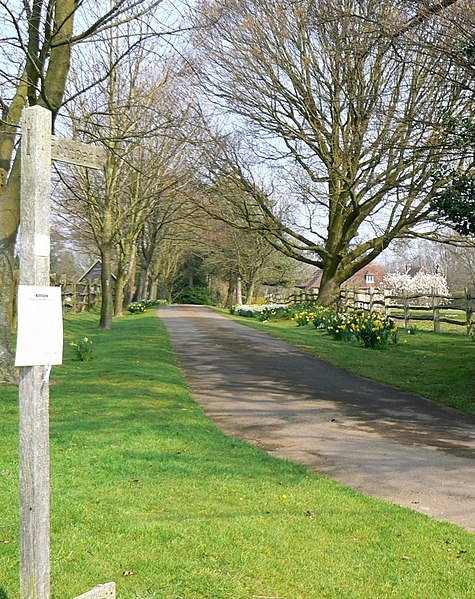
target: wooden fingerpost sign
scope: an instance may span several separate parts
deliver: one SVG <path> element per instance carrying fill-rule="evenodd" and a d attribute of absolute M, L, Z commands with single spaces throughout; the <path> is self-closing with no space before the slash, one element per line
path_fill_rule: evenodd
<path fill-rule="evenodd" d="M 21 153 L 20 276 L 18 296 L 18 331 L 15 363 L 20 369 L 19 397 L 20 495 L 20 599 L 50 599 L 50 459 L 49 436 L 49 375 L 52 365 L 62 364 L 62 314 L 60 288 L 50 286 L 50 220 L 51 166 L 52 160 L 63 160 L 61 153 L 62 141 L 51 134 L 51 112 L 38 106 L 23 110 Z M 64 161 L 101 169 L 105 162 L 105 151 L 66 139 L 67 155 Z M 115 595 L 115 583 L 109 583 L 95 588 L 80 597 L 91 599 L 113 599 Z"/>

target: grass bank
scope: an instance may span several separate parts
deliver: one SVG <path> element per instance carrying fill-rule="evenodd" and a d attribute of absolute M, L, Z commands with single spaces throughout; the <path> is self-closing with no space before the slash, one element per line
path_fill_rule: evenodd
<path fill-rule="evenodd" d="M 255 319 L 229 315 L 224 309 L 218 311 L 249 326 L 257 328 L 293 344 L 311 354 L 347 370 L 368 378 L 387 383 L 418 394 L 438 402 L 468 413 L 475 413 L 475 343 L 466 336 L 456 333 L 435 333 L 425 330 L 420 330 L 412 336 L 403 327 L 399 332 L 399 343 L 382 350 L 365 349 L 354 343 L 334 340 L 323 332 L 315 329 L 312 324 L 298 328 L 294 322 L 287 320 L 273 320 L 262 323 Z"/>
<path fill-rule="evenodd" d="M 260 597 L 278 597 L 282 599 L 359 598 L 432 599 L 436 597 L 459 599 L 475 596 L 475 536 L 453 525 L 436 522 L 420 514 L 364 496 L 288 462 L 275 459 L 250 446 L 221 434 L 192 400 L 161 323 L 152 313 L 117 319 L 111 332 L 98 331 L 94 316 L 67 317 L 66 327 L 69 340 L 86 336 L 93 339 L 94 359 L 88 363 L 73 362 L 72 350 L 67 346 L 64 365 L 53 370 L 51 392 L 52 520 L 52 599 L 70 599 L 100 582 L 117 581 L 119 598 L 196 599 L 250 599 Z M 0 446 L 0 599 L 18 599 L 18 472 L 17 389 L 5 386 L 1 391 L 2 442 Z"/>

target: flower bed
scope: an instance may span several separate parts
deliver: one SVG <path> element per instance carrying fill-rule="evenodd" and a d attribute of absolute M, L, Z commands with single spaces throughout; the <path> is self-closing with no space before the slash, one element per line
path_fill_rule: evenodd
<path fill-rule="evenodd" d="M 144 313 L 149 308 L 157 307 L 162 305 L 166 305 L 168 302 L 165 300 L 139 300 L 141 301 L 132 302 L 127 306 L 127 310 L 132 314 L 137 314 Z"/>
<path fill-rule="evenodd" d="M 267 321 L 274 317 L 286 317 L 288 306 L 285 304 L 275 304 L 253 305 L 245 305 L 240 304 L 232 306 L 230 310 L 231 314 L 245 317 L 256 318 L 263 322 Z"/>
<path fill-rule="evenodd" d="M 312 322 L 315 327 L 324 331 L 336 340 L 350 341 L 354 340 L 367 348 L 381 348 L 390 343 L 398 343 L 398 329 L 391 318 L 381 315 L 360 311 L 342 313 L 323 307 L 316 307 L 313 311 L 305 310 L 294 314 L 293 319 L 300 327 Z"/>

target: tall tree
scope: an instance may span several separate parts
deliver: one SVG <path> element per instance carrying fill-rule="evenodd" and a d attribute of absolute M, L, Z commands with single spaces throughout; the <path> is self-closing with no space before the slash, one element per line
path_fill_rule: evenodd
<path fill-rule="evenodd" d="M 10 1 L 0 0 L 0 21 L 2 25 L 0 44 L 0 102 L 2 113 L 0 125 L 0 284 L 2 291 L 0 298 L 0 381 L 15 380 L 12 365 L 11 340 L 12 308 L 14 295 L 13 283 L 14 251 L 19 222 L 20 174 L 20 161 L 16 146 L 17 136 L 22 110 L 25 106 L 40 105 L 49 109 L 55 118 L 65 100 L 65 90 L 74 49 L 83 42 L 90 42 L 121 22 L 139 19 L 148 14 L 161 4 L 163 0 L 118 0 L 94 2 L 86 0 L 18 0 Z M 147 31 L 147 35 L 156 35 L 156 29 Z"/>
<path fill-rule="evenodd" d="M 114 36 L 102 51 L 96 54 L 96 60 L 103 64 L 110 75 L 89 94 L 84 94 L 72 105 L 71 118 L 76 132 L 84 141 L 99 140 L 109 148 L 109 155 L 104 181 L 85 169 L 73 169 L 63 180 L 69 191 L 61 202 L 63 210 L 78 224 L 86 226 L 93 236 L 102 260 L 102 299 L 100 328 L 111 328 L 113 313 L 120 316 L 123 306 L 124 288 L 134 275 L 139 241 L 146 222 L 158 212 L 164 217 L 177 212 L 181 202 L 172 203 L 169 198 L 186 180 L 187 169 L 184 164 L 183 149 L 187 141 L 180 131 L 187 117 L 187 105 L 181 102 L 179 81 L 171 70 L 178 65 L 173 61 L 156 63 L 153 68 L 147 63 L 148 47 L 137 43 L 134 50 L 127 52 L 128 58 L 117 65 L 117 58 L 130 42 L 130 36 Z M 111 273 L 113 257 L 116 265 L 115 305 L 113 310 Z"/>
<path fill-rule="evenodd" d="M 465 87 L 475 98 L 475 3 L 465 0 L 444 0 L 420 3 L 406 0 L 404 4 L 416 6 L 419 10 L 399 29 L 399 35 L 404 36 L 407 42 L 419 47 L 427 54 L 433 58 L 432 65 L 433 70 L 439 68 L 440 56 L 448 57 L 457 68 L 451 71 L 449 76 L 460 85 Z M 432 202 L 434 208 L 449 225 L 462 235 L 475 235 L 475 122 L 472 104 L 462 115 L 453 115 L 447 111 L 445 121 L 445 143 L 451 147 L 451 154 L 445 162 L 439 165 L 435 175 L 440 183 L 445 183 Z M 438 30 L 437 44 L 430 44 L 418 35 L 416 24 L 422 20 L 426 22 L 431 20 Z M 449 240 L 452 245 L 457 236 L 453 236 Z M 460 154 L 465 155 L 465 160 L 458 160 Z"/>
<path fill-rule="evenodd" d="M 443 131 L 444 110 L 459 115 L 470 101 L 468 92 L 449 75 L 457 71 L 460 80 L 466 77 L 446 55 L 440 58 L 437 70 L 431 68 L 433 57 L 398 36 L 387 36 L 387 30 L 401 24 L 398 2 L 374 0 L 304 0 L 298 3 L 276 0 L 201 0 L 197 12 L 197 22 L 208 27 L 196 33 L 197 70 L 209 99 L 222 111 L 233 115 L 233 126 L 247 134 L 249 149 L 262 160 L 247 170 L 241 161 L 230 160 L 220 175 L 246 194 L 244 205 L 239 194 L 239 221 L 245 213 L 249 226 L 261 231 L 273 245 L 288 255 L 323 268 L 319 302 L 335 303 L 340 285 L 381 253 L 395 238 L 413 235 L 431 216 L 430 201 L 439 187 L 432 177 L 433 167 L 444 156 Z M 438 31 L 421 23 L 418 35 L 426 35 L 435 43 Z M 273 176 L 274 188 L 269 183 Z"/>

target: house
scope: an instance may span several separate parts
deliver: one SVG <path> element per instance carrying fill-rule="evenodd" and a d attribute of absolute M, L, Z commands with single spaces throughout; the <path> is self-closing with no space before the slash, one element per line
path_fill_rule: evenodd
<path fill-rule="evenodd" d="M 379 264 L 373 263 L 365 267 L 353 275 L 344 285 L 358 289 L 379 288 L 384 278 L 387 273 L 386 269 Z"/>
<path fill-rule="evenodd" d="M 76 285 L 78 293 L 82 293 L 86 287 L 89 282 L 91 292 L 96 293 L 100 291 L 101 278 L 102 270 L 102 264 L 101 260 L 97 259 L 91 265 L 83 274 L 77 281 Z M 114 274 L 111 275 L 112 281 L 112 286 L 114 289 L 117 278 Z"/>
<path fill-rule="evenodd" d="M 343 285 L 359 289 L 376 288 L 380 286 L 386 273 L 385 268 L 376 263 L 372 263 L 359 271 L 348 280 Z M 319 288 L 322 275 L 322 269 L 317 269 L 312 276 L 295 286 L 307 293 L 317 293 Z"/>
<path fill-rule="evenodd" d="M 102 268 L 102 264 L 101 260 L 97 259 L 92 264 L 83 274 L 77 281 L 77 283 L 81 283 L 87 281 L 95 281 L 101 279 Z M 117 278 L 112 274 L 113 282 Z"/>

